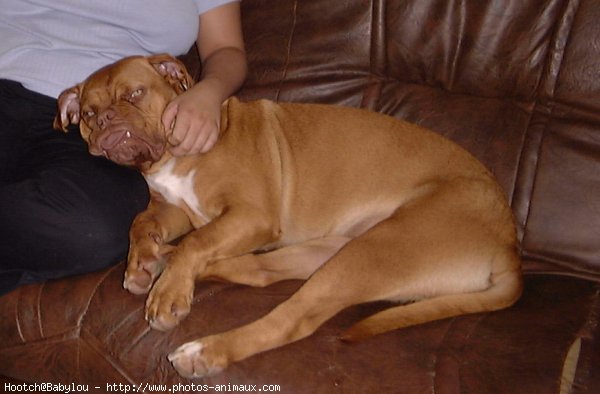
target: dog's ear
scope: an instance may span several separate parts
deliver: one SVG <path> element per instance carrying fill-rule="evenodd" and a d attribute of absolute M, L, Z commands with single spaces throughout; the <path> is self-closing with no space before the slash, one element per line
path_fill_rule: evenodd
<path fill-rule="evenodd" d="M 78 84 L 62 92 L 59 96 L 57 101 L 58 107 L 58 111 L 53 123 L 53 127 L 57 130 L 61 130 L 64 132 L 68 131 L 67 127 L 71 124 L 78 124 L 80 119 L 80 95 L 82 87 L 82 84 Z"/>
<path fill-rule="evenodd" d="M 147 58 L 149 62 L 160 75 L 170 84 L 177 94 L 180 94 L 192 87 L 194 84 L 194 80 L 187 70 L 185 66 L 182 62 L 168 54 L 153 55 Z"/>

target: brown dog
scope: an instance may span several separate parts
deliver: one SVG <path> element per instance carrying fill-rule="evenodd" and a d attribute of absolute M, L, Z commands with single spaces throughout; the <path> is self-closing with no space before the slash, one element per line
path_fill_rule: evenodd
<path fill-rule="evenodd" d="M 153 193 L 149 208 L 135 219 L 130 232 L 130 249 L 124 287 L 134 294 L 147 293 L 146 316 L 153 329 L 170 330 L 189 312 L 196 280 L 212 277 L 254 286 L 264 286 L 286 279 L 308 279 L 295 294 L 264 317 L 246 326 L 184 344 L 168 356 L 180 375 L 196 377 L 217 373 L 231 363 L 307 336 L 341 310 L 352 305 L 379 300 L 415 302 L 390 308 L 358 323 L 342 335 L 343 340 L 356 340 L 397 328 L 468 313 L 491 311 L 510 306 L 520 297 L 522 285 L 516 237 L 511 213 L 501 189 L 484 166 L 460 147 L 426 129 L 379 114 L 360 110 L 323 105 L 279 104 L 268 101 L 244 103 L 232 98 L 223 105 L 219 143 L 207 154 L 174 158 L 167 149 L 167 137 L 159 117 L 169 101 L 194 83 L 181 63 L 168 56 L 126 58 L 93 74 L 86 81 L 62 93 L 55 127 L 65 130 L 68 123 L 80 123 L 81 133 L 93 155 L 103 155 L 119 164 L 138 167 Z M 175 248 L 168 243 L 183 236 Z"/>

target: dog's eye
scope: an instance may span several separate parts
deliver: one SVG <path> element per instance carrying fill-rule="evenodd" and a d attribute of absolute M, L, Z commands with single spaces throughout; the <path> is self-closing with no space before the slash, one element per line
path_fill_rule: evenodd
<path fill-rule="evenodd" d="M 85 111 L 83 115 L 87 118 L 91 118 L 95 116 L 97 114 L 94 111 L 90 110 L 89 111 Z"/>
<path fill-rule="evenodd" d="M 129 96 L 129 100 L 133 100 L 137 98 L 143 94 L 143 90 L 142 87 L 131 92 Z"/>

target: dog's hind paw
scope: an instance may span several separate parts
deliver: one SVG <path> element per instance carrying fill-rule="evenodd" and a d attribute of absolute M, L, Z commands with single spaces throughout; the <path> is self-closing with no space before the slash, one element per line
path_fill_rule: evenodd
<path fill-rule="evenodd" d="M 184 344 L 168 355 L 168 359 L 179 374 L 184 377 L 190 379 L 211 376 L 219 373 L 226 368 L 227 362 L 225 356 L 217 356 L 214 350 L 215 346 L 210 344 L 210 337 L 204 339 L 190 342 Z"/>

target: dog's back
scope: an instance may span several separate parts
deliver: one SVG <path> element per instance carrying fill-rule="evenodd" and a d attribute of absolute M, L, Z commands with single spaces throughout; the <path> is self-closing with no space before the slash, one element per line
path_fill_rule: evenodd
<path fill-rule="evenodd" d="M 468 179 L 463 188 L 473 188 L 474 205 L 485 211 L 497 212 L 499 222 L 511 222 L 512 218 L 501 189 L 484 166 L 463 148 L 431 131 L 387 116 L 368 111 L 328 105 L 280 103 L 264 100 L 246 103 L 231 98 L 228 103 L 228 133 L 254 133 L 246 138 L 271 144 L 271 156 L 262 159 L 271 161 L 281 173 L 281 205 L 282 237 L 292 242 L 334 234 L 358 235 L 393 212 L 399 207 L 447 182 L 458 179 Z M 252 129 L 245 128 L 247 124 L 254 125 Z"/>

